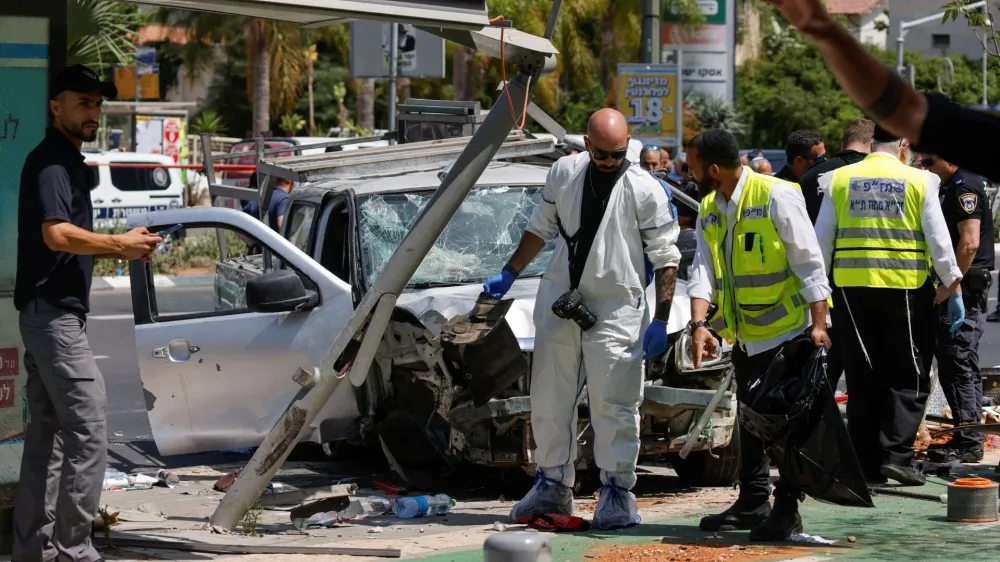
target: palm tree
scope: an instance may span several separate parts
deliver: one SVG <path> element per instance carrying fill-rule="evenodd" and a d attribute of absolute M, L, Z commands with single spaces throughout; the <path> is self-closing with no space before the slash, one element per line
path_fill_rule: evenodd
<path fill-rule="evenodd" d="M 67 7 L 67 64 L 84 64 L 105 77 L 115 66 L 129 64 L 134 60 L 135 45 L 134 38 L 142 23 L 142 17 L 138 14 L 134 5 L 100 0 L 69 0 Z"/>
<path fill-rule="evenodd" d="M 301 94 L 302 86 L 301 78 L 307 62 L 302 55 L 306 41 L 306 32 L 292 23 L 203 12 L 160 9 L 156 17 L 162 24 L 185 28 L 188 32 L 188 40 L 182 50 L 182 60 L 188 75 L 193 77 L 203 70 L 212 68 L 218 60 L 218 45 L 233 41 L 243 41 L 249 66 L 247 81 L 248 95 L 253 103 L 252 135 L 257 136 L 270 130 L 271 114 L 289 114 Z"/>

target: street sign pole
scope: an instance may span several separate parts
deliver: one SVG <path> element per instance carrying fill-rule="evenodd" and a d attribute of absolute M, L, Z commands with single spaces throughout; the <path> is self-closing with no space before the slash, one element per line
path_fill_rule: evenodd
<path fill-rule="evenodd" d="M 396 129 L 397 94 L 398 52 L 398 39 L 399 23 L 390 23 L 390 59 L 389 64 L 390 68 L 389 85 L 389 121 L 387 129 L 391 131 Z"/>
<path fill-rule="evenodd" d="M 676 68 L 677 72 L 676 77 L 676 111 L 677 142 L 676 153 L 682 152 L 684 148 L 683 115 L 684 111 L 683 94 L 683 52 L 679 49 L 676 53 Z"/>

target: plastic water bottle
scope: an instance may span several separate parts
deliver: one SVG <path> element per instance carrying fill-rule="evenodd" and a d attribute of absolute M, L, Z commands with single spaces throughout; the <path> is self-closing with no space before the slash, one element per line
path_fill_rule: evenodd
<path fill-rule="evenodd" d="M 452 506 L 455 505 L 455 501 L 444 494 L 440 494 L 432 496 L 407 497 L 396 500 L 393 510 L 396 515 L 401 518 L 410 518 L 428 515 L 444 515 L 450 512 Z"/>
<path fill-rule="evenodd" d="M 123 261 L 119 259 L 116 263 L 116 276 L 120 277 L 123 276 Z"/>
<path fill-rule="evenodd" d="M 369 517 L 376 517 L 381 516 L 393 511 L 395 500 L 377 496 L 356 498 L 351 500 L 349 506 L 340 513 L 343 517 L 351 519 L 361 519 Z"/>

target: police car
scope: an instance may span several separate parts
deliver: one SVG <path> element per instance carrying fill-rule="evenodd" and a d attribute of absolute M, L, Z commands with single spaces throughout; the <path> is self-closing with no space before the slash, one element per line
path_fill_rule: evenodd
<path fill-rule="evenodd" d="M 124 224 L 125 219 L 133 214 L 184 207 L 184 186 L 178 169 L 167 167 L 174 164 L 172 157 L 161 155 L 121 152 L 84 152 L 85 160 L 93 177 L 91 196 L 93 207 L 95 228 L 109 228 Z M 117 166 L 122 165 L 147 165 L 139 167 Z"/>

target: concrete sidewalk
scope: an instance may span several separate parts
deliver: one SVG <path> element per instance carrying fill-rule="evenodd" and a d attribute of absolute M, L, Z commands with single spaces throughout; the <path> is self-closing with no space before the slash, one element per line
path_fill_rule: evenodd
<path fill-rule="evenodd" d="M 876 496 L 874 509 L 843 508 L 809 499 L 801 506 L 806 533 L 838 541 L 835 545 L 788 543 L 762 545 L 747 542 L 747 532 L 703 533 L 696 527 L 701 516 L 726 509 L 738 492 L 728 488 L 690 489 L 681 487 L 668 468 L 648 468 L 637 487 L 643 524 L 628 530 L 608 533 L 596 532 L 551 536 L 554 560 L 569 562 L 627 562 L 633 560 L 675 560 L 739 562 L 743 560 L 901 560 L 909 558 L 968 561 L 994 559 L 1000 550 L 1000 523 L 971 525 L 945 522 L 945 504 L 887 496 Z M 497 497 L 494 489 L 454 493 L 458 503 L 448 516 L 404 520 L 391 515 L 355 521 L 330 529 L 313 528 L 304 536 L 293 529 L 287 511 L 266 510 L 260 513 L 256 537 L 248 536 L 241 527 L 235 534 L 214 534 L 206 525 L 223 494 L 211 490 L 216 480 L 235 466 L 197 467 L 174 471 L 183 481 L 173 489 L 104 492 L 101 503 L 115 510 L 133 510 L 150 503 L 165 515 L 162 522 L 123 522 L 113 527 L 111 537 L 156 538 L 210 543 L 357 548 L 400 549 L 403 558 L 445 562 L 474 562 L 482 559 L 482 543 L 494 532 L 494 522 L 505 522 L 514 498 Z M 301 562 L 317 559 L 316 555 L 218 555 L 155 549 L 101 548 L 107 560 L 124 561 L 153 560 L 219 560 L 249 562 Z M 302 482 L 336 483 L 339 477 L 321 469 L 317 463 L 288 463 L 274 480 L 303 487 Z M 975 472 L 998 481 L 1000 477 L 992 471 L 1000 456 L 993 450 Z M 946 494 L 946 480 L 932 478 L 926 486 L 909 490 L 932 494 Z M 590 497 L 576 501 L 581 517 L 590 518 L 595 502 Z M 323 555 L 323 559 L 341 562 L 386 559 Z M 382 495 L 380 491 L 359 489 L 357 496 Z M 506 524 L 506 531 L 521 530 L 520 526 Z M 856 543 L 848 543 L 847 536 L 856 536 Z M 101 532 L 94 534 L 103 544 Z"/>

